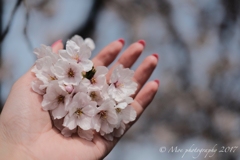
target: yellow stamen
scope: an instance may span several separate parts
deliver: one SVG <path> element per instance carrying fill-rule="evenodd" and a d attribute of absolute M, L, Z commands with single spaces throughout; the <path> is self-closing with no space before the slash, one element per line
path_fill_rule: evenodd
<path fill-rule="evenodd" d="M 51 81 L 56 80 L 58 79 L 54 76 L 52 76 L 48 74 L 49 77 L 47 78 Z"/>
<path fill-rule="evenodd" d="M 107 119 L 106 112 L 108 111 L 101 111 L 97 114 L 100 115 L 100 118 L 104 118 Z"/>
<path fill-rule="evenodd" d="M 91 84 L 95 84 L 96 83 L 96 79 L 94 78 L 93 78 L 90 80 Z"/>
<path fill-rule="evenodd" d="M 94 91 L 90 93 L 90 96 L 92 100 L 96 100 L 98 96 L 97 95 L 95 91 Z"/>
<path fill-rule="evenodd" d="M 121 111 L 121 109 L 119 108 L 114 109 L 118 112 L 116 113 L 120 113 Z"/>
<path fill-rule="evenodd" d="M 60 102 L 64 103 L 64 99 L 65 97 L 61 95 L 60 94 L 57 98 L 59 103 L 62 103 Z"/>
<path fill-rule="evenodd" d="M 82 109 L 77 109 L 77 111 L 75 112 L 77 115 L 77 117 L 79 117 L 84 113 L 80 110 Z"/>
<path fill-rule="evenodd" d="M 76 54 L 70 58 L 77 60 L 78 62 L 78 55 Z"/>
<path fill-rule="evenodd" d="M 74 73 L 71 67 L 68 72 L 68 77 L 74 77 Z"/>

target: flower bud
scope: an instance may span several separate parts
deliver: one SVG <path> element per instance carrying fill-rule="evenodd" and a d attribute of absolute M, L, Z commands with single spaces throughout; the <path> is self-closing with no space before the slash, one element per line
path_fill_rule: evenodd
<path fill-rule="evenodd" d="M 71 85 L 67 85 L 65 88 L 67 92 L 71 93 L 73 90 L 73 86 Z"/>

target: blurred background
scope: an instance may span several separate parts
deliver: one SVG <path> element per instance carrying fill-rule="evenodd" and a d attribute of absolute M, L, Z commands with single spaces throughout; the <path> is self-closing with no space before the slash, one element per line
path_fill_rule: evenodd
<path fill-rule="evenodd" d="M 154 53 L 159 55 L 159 63 L 150 80 L 159 79 L 160 85 L 157 95 L 149 107 L 136 124 L 132 127 L 121 141 L 105 159 L 110 160 L 130 160 L 134 159 L 143 160 L 168 159 L 177 160 L 183 159 L 190 160 L 194 156 L 199 160 L 203 159 L 220 160 L 240 160 L 240 147 L 233 153 L 217 153 L 211 158 L 204 153 L 197 157 L 198 153 L 186 154 L 182 159 L 182 153 L 160 153 L 159 148 L 164 146 L 168 148 L 173 147 L 188 149 L 194 144 L 197 148 L 212 149 L 216 143 L 218 145 L 214 148 L 219 150 L 223 147 L 232 147 L 240 145 L 240 37 L 240 23 L 239 19 L 240 7 L 240 0 L 105 0 L 0 0 L 1 20 L 0 72 L 1 88 L 1 109 L 4 104 L 13 83 L 25 73 L 33 65 L 36 58 L 32 50 L 42 44 L 50 45 L 61 38 L 64 43 L 74 35 L 78 34 L 85 38 L 90 37 L 96 42 L 96 48 L 93 52 L 92 58 L 105 46 L 115 40 L 122 38 L 126 41 L 124 49 L 132 43 L 142 39 L 146 41 L 146 47 L 136 64 L 131 68 L 135 70 L 145 57 Z"/>

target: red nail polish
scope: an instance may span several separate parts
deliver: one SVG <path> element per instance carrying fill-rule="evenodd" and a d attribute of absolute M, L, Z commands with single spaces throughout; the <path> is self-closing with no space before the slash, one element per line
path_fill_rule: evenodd
<path fill-rule="evenodd" d="M 120 42 L 124 45 L 125 44 L 125 40 L 123 39 L 119 39 L 118 41 Z"/>
<path fill-rule="evenodd" d="M 159 57 L 158 54 L 154 53 L 154 54 L 151 55 L 155 57 L 156 57 L 158 61 Z"/>
<path fill-rule="evenodd" d="M 61 39 L 57 41 L 53 44 L 52 45 L 51 47 L 53 47 L 57 44 L 63 41 L 61 40 L 63 39 Z"/>
<path fill-rule="evenodd" d="M 153 80 L 159 85 L 159 83 L 160 83 L 158 79 L 155 79 L 157 80 Z"/>
<path fill-rule="evenodd" d="M 145 48 L 145 41 L 144 40 L 139 40 L 138 43 L 142 44 Z"/>

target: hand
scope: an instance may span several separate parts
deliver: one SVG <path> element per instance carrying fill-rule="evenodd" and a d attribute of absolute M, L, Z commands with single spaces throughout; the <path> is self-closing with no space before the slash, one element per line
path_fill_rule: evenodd
<path fill-rule="evenodd" d="M 35 75 L 31 72 L 31 68 L 27 73 L 20 78 L 13 86 L 3 109 L 0 119 L 0 159 L 32 159 L 57 160 L 62 159 L 66 160 L 77 159 L 102 159 L 110 152 L 119 140 L 121 138 L 116 138 L 112 141 L 107 141 L 100 136 L 95 134 L 92 142 L 82 139 L 77 136 L 66 138 L 62 135 L 52 125 L 50 116 L 48 112 L 42 110 L 41 104 L 43 97 L 34 92 L 31 88 L 31 82 L 36 79 Z M 137 69 L 133 78 L 134 81 L 138 83 L 138 89 L 133 96 L 134 100 L 132 104 L 137 113 L 137 119 L 152 100 L 158 89 L 159 84 L 159 80 L 148 82 L 142 90 L 140 90 L 154 71 L 158 61 L 158 57 L 156 54 L 148 56 Z M 121 40 L 113 42 L 106 47 L 92 60 L 95 66 L 107 66 L 111 64 L 117 56 L 123 47 L 125 41 Z M 133 44 L 125 50 L 123 54 L 110 70 L 107 79 L 109 79 L 114 67 L 119 64 L 120 64 L 129 69 L 135 62 L 141 54 L 144 48 L 145 43 L 144 41 L 140 41 Z M 62 42 L 58 42 L 53 47 L 53 51 L 55 52 L 63 48 Z M 127 126 L 128 129 L 134 124 L 132 123 Z"/>

